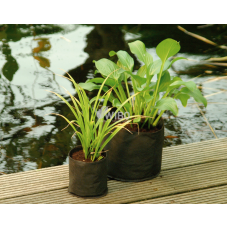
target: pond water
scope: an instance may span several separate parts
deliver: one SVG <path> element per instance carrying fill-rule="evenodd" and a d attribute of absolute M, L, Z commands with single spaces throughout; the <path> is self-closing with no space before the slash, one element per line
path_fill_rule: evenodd
<path fill-rule="evenodd" d="M 178 102 L 179 114 L 177 118 L 168 112 L 164 113 L 165 129 L 165 141 L 164 146 L 169 146 L 190 143 L 227 136 L 227 90 L 226 67 L 206 63 L 202 60 L 227 56 L 226 50 L 213 46 L 186 34 L 179 30 L 176 25 L 0 25 L 0 154 L 0 174 L 17 172 L 65 164 L 69 161 L 67 156 L 70 149 L 80 142 L 76 137 L 70 139 L 73 133 L 71 129 L 60 131 L 66 126 L 66 122 L 60 117 L 45 115 L 53 112 L 72 118 L 67 106 L 47 90 L 54 91 L 63 95 L 68 99 L 61 86 L 66 88 L 73 94 L 74 90 L 69 81 L 57 75 L 69 72 L 77 82 L 84 82 L 89 78 L 94 77 L 95 64 L 91 61 L 103 58 L 109 58 L 108 53 L 112 50 L 116 51 L 121 50 L 129 51 L 127 43 L 138 39 L 144 42 L 148 50 L 157 60 L 155 48 L 159 42 L 168 37 L 180 41 L 182 51 L 176 56 L 185 56 L 189 61 L 183 60 L 177 61 L 170 70 L 171 75 L 178 75 L 184 80 L 192 80 L 197 84 L 208 101 L 208 107 L 204 108 L 201 104 L 196 105 L 193 99 L 190 99 L 186 108 L 182 107 Z M 206 27 L 194 25 L 180 25 L 188 30 L 208 38 L 221 45 L 226 45 L 226 25 L 217 25 Z M 135 58 L 135 71 L 140 67 L 140 61 Z"/>

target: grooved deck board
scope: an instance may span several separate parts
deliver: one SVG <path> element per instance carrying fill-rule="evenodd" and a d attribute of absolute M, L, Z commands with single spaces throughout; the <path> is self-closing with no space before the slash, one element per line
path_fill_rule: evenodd
<path fill-rule="evenodd" d="M 227 185 L 223 185 L 225 186 L 214 187 L 206 189 L 204 189 L 186 193 L 173 195 L 159 198 L 136 202 L 133 204 L 227 204 Z"/>
<path fill-rule="evenodd" d="M 209 140 L 205 142 L 186 144 L 187 145 L 182 145 L 165 148 L 163 150 L 163 155 L 162 168 L 163 170 L 175 168 L 185 166 L 197 164 L 207 162 L 216 161 L 224 159 L 227 159 L 227 138 L 223 138 L 221 139 Z"/>
<path fill-rule="evenodd" d="M 65 188 L 57 190 L 25 196 L 8 199 L 4 200 L 0 200 L 0 203 L 50 203 L 54 204 L 65 203 L 69 204 L 76 203 L 130 203 L 168 195 L 181 193 L 221 185 L 225 185 L 227 182 L 226 168 L 227 169 L 227 160 L 218 161 L 180 168 L 162 171 L 159 177 L 152 180 L 137 183 L 116 181 L 112 180 L 108 182 L 109 191 L 106 197 L 95 199 L 84 199 L 76 197 L 68 193 L 66 185 Z M 9 198 L 6 191 L 5 193 L 5 198 Z"/>
<path fill-rule="evenodd" d="M 122 182 L 112 180 L 108 182 L 109 191 L 107 196 L 97 199 L 83 199 L 73 196 L 67 192 L 69 169 L 68 165 L 64 165 L 5 175 L 0 175 L 0 204 L 3 203 L 130 203 L 142 201 L 141 203 L 148 203 L 154 200 L 164 200 L 172 194 L 183 195 L 190 191 L 195 191 L 190 194 L 199 194 L 208 188 L 216 190 L 214 186 L 226 185 L 227 181 L 226 165 L 227 151 L 227 138 L 223 138 L 170 147 L 163 148 L 162 170 L 159 176 L 153 180 L 136 183 Z M 223 192 L 223 197 L 218 198 L 219 202 L 227 202 Z M 196 197 L 195 202 L 199 202 L 200 197 Z M 186 197 L 181 202 L 189 202 Z M 211 200 L 211 202 L 216 202 L 216 200 Z"/>

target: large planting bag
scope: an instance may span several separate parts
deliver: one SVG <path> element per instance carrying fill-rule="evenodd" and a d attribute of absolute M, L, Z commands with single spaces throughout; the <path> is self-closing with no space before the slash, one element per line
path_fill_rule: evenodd
<path fill-rule="evenodd" d="M 107 159 L 108 165 L 108 177 L 118 180 L 125 181 L 132 181 L 136 182 L 154 178 L 160 173 L 161 168 L 162 154 L 162 150 L 164 138 L 164 124 L 162 118 L 157 125 L 161 130 L 154 132 L 132 132 L 133 134 L 124 129 L 120 130 L 106 146 L 104 150 L 108 150 L 108 155 Z"/>

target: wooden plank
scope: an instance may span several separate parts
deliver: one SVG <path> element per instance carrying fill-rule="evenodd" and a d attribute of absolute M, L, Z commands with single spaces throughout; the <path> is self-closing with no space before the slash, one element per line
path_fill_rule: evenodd
<path fill-rule="evenodd" d="M 7 194 L 7 192 L 1 195 L 2 199 L 0 203 L 46 203 L 56 204 L 63 203 L 71 204 L 76 203 L 117 203 L 131 203 L 165 196 L 173 194 L 179 194 L 190 191 L 194 191 L 227 184 L 227 160 L 222 160 L 218 161 L 185 167 L 175 169 L 165 170 L 161 172 L 160 176 L 152 180 L 135 183 L 130 182 L 110 181 L 108 183 L 109 192 L 108 192 L 107 196 L 96 199 L 85 199 L 79 198 L 68 193 L 67 188 L 55 190 L 31 195 L 26 195 L 31 193 L 31 188 L 28 192 L 24 191 L 24 196 L 7 199 L 3 199 L 12 197 L 15 194 Z"/>
<path fill-rule="evenodd" d="M 142 201 L 134 203 L 135 204 L 227 204 L 227 185 L 223 185 L 225 186 L 214 187 L 206 189 L 194 191 L 181 194 L 177 194 L 175 195 L 157 198 L 149 200 Z"/>
<path fill-rule="evenodd" d="M 4 175 L 0 175 L 0 199 L 2 199 L 37 193 L 46 191 L 50 191 L 64 188 L 68 187 L 69 177 L 69 171 L 68 165 L 62 165 L 60 166 L 52 167 L 29 171 L 12 174 Z M 227 157 L 227 137 L 222 139 L 218 139 L 184 145 L 177 146 L 164 148 L 163 153 L 162 170 L 166 170 L 174 168 L 203 163 L 203 162 L 218 161 Z"/>
<path fill-rule="evenodd" d="M 167 147 L 163 149 L 163 153 L 162 170 L 170 169 L 174 168 L 203 163 L 205 162 L 218 161 L 223 159 L 227 159 L 227 138 L 222 138 L 224 139 L 217 139 L 199 143 L 194 143 L 190 144 L 171 147 L 167 148 Z"/>

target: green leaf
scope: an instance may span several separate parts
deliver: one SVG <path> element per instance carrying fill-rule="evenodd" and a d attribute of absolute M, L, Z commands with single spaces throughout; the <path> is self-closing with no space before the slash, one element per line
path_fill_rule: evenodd
<path fill-rule="evenodd" d="M 118 101 L 120 100 L 116 98 L 112 101 L 112 105 L 115 107 L 120 107 L 121 105 L 120 101 Z"/>
<path fill-rule="evenodd" d="M 106 76 L 110 76 L 110 78 L 115 78 L 117 80 L 119 77 L 121 72 L 119 70 L 122 68 L 119 68 L 116 64 L 111 61 L 107 59 L 104 59 L 103 57 L 103 59 L 96 61 L 95 62 L 96 67 L 102 75 Z"/>
<path fill-rule="evenodd" d="M 118 101 L 120 100 L 116 98 L 112 100 L 112 103 L 113 107 L 119 108 L 121 106 L 122 106 L 122 105 L 120 101 Z M 123 108 L 124 106 L 127 110 L 128 112 L 129 110 L 131 107 L 131 105 L 129 103 L 125 103 L 123 106 Z"/>
<path fill-rule="evenodd" d="M 125 73 L 122 73 L 118 79 L 118 83 L 121 84 L 121 82 L 125 80 Z M 118 85 L 117 84 L 117 86 L 118 86 Z"/>
<path fill-rule="evenodd" d="M 153 96 L 148 93 L 143 97 L 145 101 L 145 103 L 146 103 L 150 102 L 153 98 Z"/>
<path fill-rule="evenodd" d="M 181 89 L 180 92 L 183 93 L 184 93 L 192 97 L 193 97 L 196 102 L 203 103 L 206 108 L 207 106 L 207 101 L 205 97 L 203 97 L 199 89 L 197 87 L 196 89 L 192 91 L 185 87 Z"/>
<path fill-rule="evenodd" d="M 183 81 L 176 81 L 172 83 L 171 83 L 169 87 L 170 90 L 172 90 L 172 89 L 180 87 L 182 85 L 186 86 L 188 89 L 192 91 L 196 89 L 196 84 L 192 81 L 185 82 Z"/>
<path fill-rule="evenodd" d="M 150 75 L 154 75 L 159 73 L 162 65 L 162 61 L 159 59 L 155 61 L 148 66 L 148 74 Z M 168 60 L 167 59 L 164 65 L 163 71 L 167 70 L 170 65 L 170 61 Z"/>
<path fill-rule="evenodd" d="M 147 52 L 146 51 L 144 59 L 146 66 L 149 66 L 152 62 L 153 64 L 153 57 Z"/>
<path fill-rule="evenodd" d="M 175 98 L 175 99 L 179 99 L 184 107 L 188 106 L 187 105 L 187 102 L 190 97 L 189 95 L 182 93 L 178 94 Z"/>
<path fill-rule="evenodd" d="M 92 104 L 97 98 L 97 96 L 94 97 L 89 100 L 89 103 Z M 102 98 L 102 97 L 101 95 L 98 99 L 101 100 Z"/>
<path fill-rule="evenodd" d="M 141 76 L 131 74 L 131 76 L 137 83 L 140 88 L 144 83 L 146 83 L 147 79 L 145 78 L 139 77 Z"/>
<path fill-rule="evenodd" d="M 148 66 L 148 73 L 149 75 L 153 75 L 159 73 L 162 63 L 160 59 L 158 60 L 157 60 L 152 63 Z"/>
<path fill-rule="evenodd" d="M 149 92 L 153 94 L 154 93 L 150 90 L 155 89 L 156 84 L 157 83 L 152 81 L 148 86 L 147 83 L 142 84 L 141 87 L 136 86 L 137 91 L 141 92 L 146 91 L 151 91 Z"/>
<path fill-rule="evenodd" d="M 165 97 L 167 98 L 163 98 L 158 101 L 157 102 L 155 108 L 159 109 L 160 110 L 170 110 L 176 117 L 178 114 L 178 108 L 176 102 L 173 98 L 169 97 Z"/>
<path fill-rule="evenodd" d="M 167 70 L 163 72 L 160 82 L 158 90 L 158 92 L 161 92 L 166 91 L 170 83 L 171 79 L 169 72 Z"/>
<path fill-rule="evenodd" d="M 140 86 L 136 85 L 136 89 L 139 93 L 140 92 L 147 90 L 149 88 L 145 82 L 144 84 L 143 84 Z"/>
<path fill-rule="evenodd" d="M 146 68 L 147 70 L 146 65 L 144 65 L 140 67 L 137 73 L 137 75 L 138 75 L 143 78 L 146 74 Z"/>
<path fill-rule="evenodd" d="M 104 158 L 104 157 L 100 155 L 97 159 L 97 161 L 98 161 Z"/>
<path fill-rule="evenodd" d="M 162 41 L 157 45 L 156 50 L 157 55 L 159 56 L 162 61 L 163 62 L 164 62 L 170 57 L 178 53 L 180 49 L 180 43 L 170 38 L 169 38 Z"/>
<path fill-rule="evenodd" d="M 133 121 L 133 123 L 138 123 L 142 120 L 141 119 L 139 116 L 137 119 L 136 117 Z"/>
<path fill-rule="evenodd" d="M 128 71 L 132 71 L 134 65 L 134 61 L 132 57 L 125 51 L 121 51 L 121 50 L 116 53 L 119 59 L 119 60 L 122 64 Z"/>
<path fill-rule="evenodd" d="M 137 55 L 138 59 L 145 63 L 145 59 L 146 49 L 144 43 L 138 40 L 137 40 L 133 42 L 128 44 L 132 53 L 136 55 Z"/>
<path fill-rule="evenodd" d="M 91 82 L 102 84 L 105 79 L 103 78 L 95 78 L 91 79 L 88 79 L 86 82 L 86 83 Z M 105 83 L 105 85 L 107 85 L 113 87 L 117 84 L 115 80 L 113 79 L 108 78 Z"/>
<path fill-rule="evenodd" d="M 175 76 L 171 76 L 171 83 L 175 82 L 176 81 L 181 81 L 183 80 L 179 77 L 177 76 L 173 77 Z"/>
<path fill-rule="evenodd" d="M 84 89 L 90 91 L 92 91 L 96 89 L 100 89 L 100 85 L 97 85 L 91 82 L 87 82 L 85 83 L 79 83 L 78 85 Z"/>
<path fill-rule="evenodd" d="M 110 51 L 109 54 L 110 57 L 114 56 L 115 54 L 116 56 L 116 52 L 114 51 Z"/>

